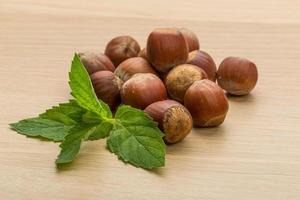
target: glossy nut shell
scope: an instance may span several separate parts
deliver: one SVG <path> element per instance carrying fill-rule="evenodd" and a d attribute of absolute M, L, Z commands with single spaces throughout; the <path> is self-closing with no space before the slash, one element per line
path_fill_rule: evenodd
<path fill-rule="evenodd" d="M 159 28 L 161 29 L 156 29 L 152 32 L 150 34 L 147 41 L 147 53 L 150 63 L 155 67 L 157 71 L 164 72 L 168 71 L 175 66 L 186 62 L 188 55 L 188 49 L 187 44 L 183 35 L 178 29 L 174 28 Z"/>
<path fill-rule="evenodd" d="M 189 110 L 193 118 L 195 126 L 204 127 L 218 126 L 223 122 L 226 116 L 229 106 L 228 101 L 225 95 L 223 90 L 215 83 L 207 79 L 203 80 L 197 81 L 190 86 L 185 95 L 184 99 L 184 103 L 185 107 Z"/>
<path fill-rule="evenodd" d="M 186 28 L 181 28 L 180 31 L 183 35 L 187 43 L 189 52 L 196 50 L 199 50 L 200 46 L 198 38 L 196 34 L 192 31 Z"/>
<path fill-rule="evenodd" d="M 126 81 L 131 78 L 134 74 L 141 73 L 151 73 L 157 75 L 157 74 L 149 62 L 145 59 L 141 57 L 133 57 L 135 58 L 130 58 L 122 62 L 116 69 L 114 73 L 121 79 L 125 82 Z"/>
<path fill-rule="evenodd" d="M 140 74 L 135 74 L 134 76 L 124 83 L 121 92 L 122 101 L 124 104 L 131 105 L 131 106 L 136 108 L 143 109 L 147 107 L 149 105 L 157 101 L 165 100 L 167 97 L 167 93 L 165 87 L 163 83 L 156 75 L 149 73 L 138 73 Z"/>
<path fill-rule="evenodd" d="M 199 50 L 195 50 L 195 51 L 190 52 L 188 58 L 187 63 L 190 64 L 197 66 L 205 71 L 207 75 L 209 80 L 214 81 L 216 80 L 216 74 L 217 70 L 216 65 L 212 57 L 207 53 L 203 51 Z"/>
<path fill-rule="evenodd" d="M 88 52 L 84 52 L 78 54 L 80 58 L 82 63 L 85 67 L 90 75 L 98 71 L 109 71 L 114 72 L 115 68 L 114 64 L 111 61 L 107 56 L 101 53 Z"/>
<path fill-rule="evenodd" d="M 252 62 L 247 59 L 238 57 L 229 57 L 225 59 L 224 59 L 220 65 L 217 74 L 217 81 L 220 86 L 230 94 L 237 95 L 245 95 L 249 93 L 255 86 L 257 82 L 258 78 L 258 73 L 256 65 Z"/>
<path fill-rule="evenodd" d="M 118 106 L 120 102 L 120 91 L 123 81 L 116 76 L 112 72 L 108 71 L 100 71 L 93 73 L 90 77 L 96 94 L 98 98 L 102 100 L 109 105 L 111 109 L 117 108 L 115 107 Z"/>
<path fill-rule="evenodd" d="M 138 54 L 140 51 L 140 47 L 138 43 L 135 39 L 130 36 L 120 36 L 113 38 L 107 45 L 105 51 L 105 55 L 107 55 L 111 60 L 113 62 L 115 66 L 118 66 L 120 63 L 129 58 L 138 56 Z"/>

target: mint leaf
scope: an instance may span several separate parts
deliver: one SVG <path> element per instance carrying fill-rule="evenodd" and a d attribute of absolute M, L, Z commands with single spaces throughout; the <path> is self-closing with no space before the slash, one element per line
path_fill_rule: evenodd
<path fill-rule="evenodd" d="M 45 119 L 38 117 L 34 118 L 22 120 L 16 123 L 14 123 L 10 124 L 10 127 L 14 130 L 21 134 L 31 137 L 42 137 L 50 140 L 57 141 L 62 141 L 67 134 L 68 132 L 73 126 L 63 124 L 63 123 L 55 121 L 49 119 Z"/>
<path fill-rule="evenodd" d="M 95 93 L 88 73 L 82 63 L 78 55 L 79 54 L 75 54 L 72 62 L 71 71 L 69 74 L 69 80 L 70 78 L 69 84 L 72 91 L 72 93 L 71 93 L 74 97 L 79 105 L 89 111 L 96 113 L 99 117 L 103 119 L 112 117 L 112 114 L 107 104 L 106 104 L 100 100 L 98 100 Z"/>
<path fill-rule="evenodd" d="M 124 162 L 128 162 L 138 167 L 142 167 L 148 169 L 164 166 L 165 162 L 165 146 L 164 142 L 162 138 L 163 136 L 162 132 L 158 129 L 156 124 L 142 111 L 128 106 L 120 106 L 115 116 L 116 120 L 115 120 L 113 128 L 107 140 L 107 144 L 110 150 L 121 158 Z"/>
<path fill-rule="evenodd" d="M 88 138 L 89 134 L 95 130 L 95 125 L 87 124 L 78 124 L 78 125 L 69 130 L 69 132 L 65 137 L 64 141 L 60 144 L 61 149 L 60 153 L 57 158 L 56 161 L 57 164 L 61 164 L 68 163 L 74 160 L 78 153 L 79 153 L 80 147 L 83 141 Z"/>
<path fill-rule="evenodd" d="M 102 123 L 97 126 L 95 130 L 91 133 L 88 139 L 89 140 L 96 140 L 108 137 L 111 130 L 113 126 L 110 122 L 103 121 Z"/>
<path fill-rule="evenodd" d="M 50 140 L 57 141 L 63 141 L 64 137 L 68 134 L 68 132 L 72 127 L 78 123 L 81 123 L 85 115 L 87 115 L 87 111 L 83 108 L 79 106 L 75 100 L 71 100 L 67 103 L 62 103 L 49 109 L 44 113 L 40 114 L 39 117 L 28 119 L 23 120 L 17 123 L 10 124 L 11 128 L 21 134 L 26 135 L 32 137 L 42 137 Z M 98 117 L 98 124 L 101 122 Z M 93 122 L 97 121 L 95 118 Z M 92 120 L 86 119 L 88 121 Z"/>
<path fill-rule="evenodd" d="M 82 116 L 82 121 L 85 123 L 92 123 L 96 124 L 94 123 L 100 124 L 103 120 L 100 119 L 99 116 L 92 112 L 88 111 Z"/>
<path fill-rule="evenodd" d="M 62 103 L 57 106 L 53 106 L 50 110 L 49 108 L 45 113 L 38 115 L 43 118 L 49 119 L 63 123 L 67 125 L 73 125 L 77 123 L 82 121 L 82 117 L 87 111 L 78 105 L 76 101 L 75 100 L 71 100 L 67 103 Z"/>
<path fill-rule="evenodd" d="M 115 118 L 119 120 L 121 120 L 123 125 L 131 125 L 144 126 L 148 126 L 156 128 L 157 127 L 157 123 L 152 120 L 146 113 L 139 109 L 137 109 L 127 105 L 121 105 L 123 106 L 119 106 L 116 113 L 115 114 Z M 159 131 L 159 129 L 157 130 L 164 136 L 162 132 Z"/>

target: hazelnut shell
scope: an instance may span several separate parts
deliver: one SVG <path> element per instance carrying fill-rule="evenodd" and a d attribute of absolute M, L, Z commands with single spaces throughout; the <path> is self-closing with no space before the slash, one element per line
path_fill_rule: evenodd
<path fill-rule="evenodd" d="M 224 122 L 229 106 L 228 101 L 225 95 L 223 90 L 215 83 L 207 79 L 204 80 L 195 81 L 189 88 L 186 92 L 184 99 L 184 103 L 185 107 L 189 110 L 193 118 L 194 125 L 200 127 L 206 127 L 217 126 Z"/>
<path fill-rule="evenodd" d="M 161 29 L 156 29 L 152 32 L 150 34 L 147 41 L 147 55 L 149 60 L 156 70 L 160 72 L 166 72 L 175 66 L 186 62 L 188 55 L 188 49 L 187 44 L 183 35 L 178 29 L 174 28 L 159 28 Z"/>
<path fill-rule="evenodd" d="M 186 28 L 181 28 L 180 31 L 183 35 L 187 43 L 189 52 L 196 50 L 198 50 L 200 47 L 199 41 L 197 35 L 192 31 Z"/>
<path fill-rule="evenodd" d="M 144 111 L 152 117 L 154 121 L 158 122 L 160 128 L 165 134 L 164 139 L 166 143 L 175 143 L 180 141 L 186 137 L 190 132 L 192 130 L 193 124 L 192 118 L 188 110 L 184 106 L 177 102 L 173 100 L 163 100 L 165 101 L 160 101 L 150 104 Z"/>
<path fill-rule="evenodd" d="M 94 73 L 90 76 L 94 89 L 94 90 L 98 98 L 102 100 L 109 105 L 111 109 L 114 109 L 119 105 L 120 101 L 120 91 L 123 81 L 116 76 L 112 72 L 108 71 L 99 71 Z"/>
<path fill-rule="evenodd" d="M 207 75 L 209 80 L 214 81 L 216 80 L 216 74 L 217 70 L 216 65 L 212 57 L 207 53 L 203 51 L 199 50 L 195 50 L 195 51 L 190 52 L 188 58 L 187 63 L 190 64 L 197 66 L 205 71 Z"/>
<path fill-rule="evenodd" d="M 80 58 L 82 63 L 85 67 L 89 74 L 92 74 L 98 71 L 109 71 L 114 72 L 115 68 L 114 64 L 111 61 L 107 56 L 101 53 L 88 52 L 84 52 L 78 54 Z"/>
<path fill-rule="evenodd" d="M 122 88 L 121 91 L 121 95 L 122 101 L 124 104 L 131 105 L 131 106 L 136 108 L 143 109 L 145 108 L 152 103 L 156 102 L 157 101 L 165 100 L 167 97 L 167 93 L 164 85 L 162 81 L 156 75 L 149 73 L 139 73 L 134 75 L 128 80 L 124 83 Z"/>
<path fill-rule="evenodd" d="M 205 72 L 200 68 L 196 66 L 188 64 L 183 64 L 177 66 L 170 71 L 164 79 L 167 90 L 170 97 L 172 99 L 176 100 L 180 102 L 183 102 L 185 93 L 186 91 L 195 81 L 200 80 L 207 78 L 207 76 Z"/>
<path fill-rule="evenodd" d="M 138 56 L 138 54 L 140 51 L 140 47 L 138 43 L 135 39 L 130 36 L 120 36 L 113 38 L 107 45 L 105 51 L 105 55 L 107 55 L 111 60 L 113 62 L 115 66 L 118 66 L 120 63 L 129 58 Z"/>
<path fill-rule="evenodd" d="M 223 60 L 218 69 L 217 74 L 217 81 L 220 86 L 230 94 L 235 95 L 245 95 L 249 93 L 255 86 L 257 82 L 258 78 L 258 73 L 256 65 L 252 62 L 247 59 L 238 57 L 228 57 Z"/>
<path fill-rule="evenodd" d="M 126 81 L 131 78 L 134 74 L 141 73 L 151 73 L 157 75 L 157 74 L 149 62 L 145 59 L 141 57 L 133 57 L 135 58 L 130 58 L 122 62 L 116 69 L 114 73 L 121 79 L 125 82 Z"/>

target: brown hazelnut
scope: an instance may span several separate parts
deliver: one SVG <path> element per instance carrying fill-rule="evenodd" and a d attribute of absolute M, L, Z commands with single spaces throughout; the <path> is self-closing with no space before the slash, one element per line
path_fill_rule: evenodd
<path fill-rule="evenodd" d="M 159 101 L 151 104 L 144 110 L 149 116 L 153 118 L 154 121 L 158 122 L 160 128 L 165 134 L 164 139 L 166 143 L 174 143 L 178 142 L 183 139 L 189 134 L 192 129 L 193 125 L 193 121 L 190 113 L 184 106 L 177 102 L 172 100 L 165 100 L 163 101 Z"/>
<path fill-rule="evenodd" d="M 223 60 L 218 69 L 217 74 L 217 80 L 219 85 L 230 94 L 237 95 L 245 95 L 249 93 L 255 86 L 258 79 L 258 73 L 256 65 L 252 62 L 247 59 L 238 57 L 228 57 Z"/>
<path fill-rule="evenodd" d="M 183 35 L 187 43 L 189 52 L 196 50 L 199 50 L 200 44 L 199 46 L 199 41 L 196 34 L 192 31 L 186 28 L 183 28 L 179 29 L 180 31 Z"/>
<path fill-rule="evenodd" d="M 147 53 L 150 63 L 155 67 L 157 71 L 164 72 L 168 71 L 175 66 L 186 62 L 188 55 L 188 48 L 184 37 L 182 33 L 178 29 L 174 28 L 159 28 L 161 29 L 156 29 L 152 32 L 150 34 L 147 41 Z"/>
<path fill-rule="evenodd" d="M 157 101 L 165 100 L 167 97 L 167 93 L 165 87 L 163 83 L 156 75 L 149 73 L 141 73 L 133 75 L 129 80 L 128 80 L 124 83 L 122 89 L 121 88 L 121 93 L 122 103 L 130 105 L 136 108 L 143 109 L 145 108 L 152 103 L 156 102 Z"/>
<path fill-rule="evenodd" d="M 111 109 L 114 109 L 120 102 L 120 91 L 123 81 L 116 76 L 112 72 L 108 71 L 99 71 L 94 73 L 90 76 L 94 89 L 94 90 L 98 98 L 102 100 L 109 105 Z"/>
<path fill-rule="evenodd" d="M 223 90 L 216 83 L 206 79 L 204 80 L 196 81 L 190 86 L 186 92 L 184 99 L 184 103 L 185 107 L 189 110 L 193 118 L 195 126 L 204 127 L 218 126 L 223 122 L 226 116 L 229 107 L 228 102 Z"/>
<path fill-rule="evenodd" d="M 170 71 L 167 75 L 165 79 L 165 83 L 168 93 L 171 98 L 180 102 L 183 102 L 185 93 L 186 91 L 195 81 L 207 78 L 207 76 L 205 72 L 200 68 L 196 66 L 188 64 L 183 64 L 177 66 Z"/>
<path fill-rule="evenodd" d="M 126 81 L 131 78 L 134 74 L 141 73 L 151 73 L 157 75 L 157 74 L 148 61 L 141 57 L 133 57 L 135 58 L 130 58 L 124 61 L 117 67 L 115 71 L 115 75 L 116 75 L 125 82 Z"/>
<path fill-rule="evenodd" d="M 98 71 L 112 71 L 112 73 L 115 69 L 115 66 L 107 56 L 101 53 L 88 52 L 84 52 L 78 54 L 80 58 L 82 63 L 85 67 L 90 75 Z"/>
<path fill-rule="evenodd" d="M 138 56 L 143 58 L 147 60 L 148 61 L 149 60 L 147 54 L 146 48 L 144 48 L 139 52 Z"/>
<path fill-rule="evenodd" d="M 187 62 L 188 64 L 192 64 L 199 67 L 205 71 L 207 75 L 209 80 L 214 81 L 216 80 L 216 72 L 217 70 L 216 65 L 212 57 L 207 53 L 203 51 L 199 50 L 196 50 L 191 52 L 190 51 Z"/>
<path fill-rule="evenodd" d="M 137 41 L 130 36 L 120 36 L 113 38 L 107 45 L 105 50 L 105 54 L 109 57 L 116 67 L 117 66 L 120 64 L 120 63 L 129 58 L 138 56 L 138 54 L 140 51 L 140 47 Z"/>

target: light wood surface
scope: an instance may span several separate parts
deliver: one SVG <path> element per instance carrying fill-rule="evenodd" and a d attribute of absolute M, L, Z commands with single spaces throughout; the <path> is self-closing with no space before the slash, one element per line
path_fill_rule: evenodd
<path fill-rule="evenodd" d="M 161 1 L 115 0 L 110 1 L 88 0 L 68 1 L 53 0 L 0 0 L 0 169 L 0 199 L 143 199 L 156 199 L 261 200 L 300 200 L 300 21 L 300 0 L 285 1 L 281 0 L 218 0 Z M 59 151 L 58 143 L 47 142 L 35 139 L 30 139 L 9 130 L 8 124 L 21 119 L 35 116 L 51 106 L 70 99 L 67 77 L 71 59 L 75 51 L 94 50 L 103 51 L 106 43 L 114 36 L 128 34 L 136 38 L 144 46 L 148 33 L 154 28 L 169 26 L 188 27 L 199 35 L 202 49 L 210 53 L 218 65 L 225 56 L 242 56 L 253 60 L 259 68 L 259 82 L 252 94 L 244 97 L 229 98 L 230 108 L 226 122 L 218 128 L 196 129 L 182 142 L 168 147 L 165 167 L 154 171 L 148 171 L 124 164 L 106 149 L 104 141 L 89 142 L 84 145 L 76 161 L 62 170 L 57 170 L 54 161 Z"/>

